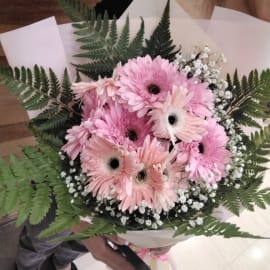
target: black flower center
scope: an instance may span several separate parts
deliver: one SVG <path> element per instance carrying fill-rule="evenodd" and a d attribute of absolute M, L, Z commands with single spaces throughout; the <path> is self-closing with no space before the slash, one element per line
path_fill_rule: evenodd
<path fill-rule="evenodd" d="M 203 154 L 205 150 L 204 147 L 205 146 L 201 143 L 199 143 L 198 150 L 199 148 L 199 153 Z"/>
<path fill-rule="evenodd" d="M 147 174 L 146 170 L 144 169 L 140 171 L 139 171 L 136 178 L 138 181 L 139 182 L 144 182 L 146 180 Z"/>
<path fill-rule="evenodd" d="M 160 87 L 155 84 L 151 84 L 147 86 L 148 92 L 155 95 L 159 94 L 161 91 Z"/>
<path fill-rule="evenodd" d="M 212 90 L 215 90 L 217 87 L 217 85 L 213 83 L 212 83 L 208 85 L 208 88 Z"/>
<path fill-rule="evenodd" d="M 133 129 L 128 129 L 126 136 L 132 141 L 136 141 L 138 139 L 137 132 Z"/>
<path fill-rule="evenodd" d="M 193 73 L 192 72 L 188 72 L 187 77 L 189 79 L 193 77 Z"/>
<path fill-rule="evenodd" d="M 109 162 L 109 167 L 114 170 L 116 170 L 120 165 L 119 159 L 114 157 L 115 158 L 111 158 Z"/>
<path fill-rule="evenodd" d="M 172 114 L 168 116 L 168 122 L 172 125 L 173 125 L 177 122 L 177 118 L 175 114 Z"/>

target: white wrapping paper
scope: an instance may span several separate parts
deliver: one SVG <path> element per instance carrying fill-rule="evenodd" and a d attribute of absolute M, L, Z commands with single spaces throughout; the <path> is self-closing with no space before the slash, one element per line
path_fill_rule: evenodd
<path fill-rule="evenodd" d="M 212 38 L 225 54 L 228 60 L 228 62 L 237 67 L 240 75 L 247 75 L 253 69 L 257 69 L 260 71 L 266 68 L 269 68 L 270 58 L 270 23 L 261 20 L 246 14 L 236 11 L 224 8 L 216 7 L 214 10 L 213 14 L 208 26 L 207 33 Z"/>

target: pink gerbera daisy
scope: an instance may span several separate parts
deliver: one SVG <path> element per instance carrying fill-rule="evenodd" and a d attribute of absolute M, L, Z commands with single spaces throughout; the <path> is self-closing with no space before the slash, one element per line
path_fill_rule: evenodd
<path fill-rule="evenodd" d="M 142 147 L 138 149 L 138 159 L 142 166 L 137 172 L 133 174 L 131 178 L 129 179 L 131 188 L 129 193 L 122 188 L 120 193 L 118 194 L 118 198 L 121 202 L 120 204 L 120 208 L 122 211 L 129 210 L 130 214 L 132 212 L 144 202 L 146 206 L 151 208 L 153 207 L 154 193 L 161 191 L 163 187 L 163 183 L 162 164 L 166 159 L 167 153 L 157 140 L 155 138 L 151 141 L 148 135 Z"/>
<path fill-rule="evenodd" d="M 212 110 L 214 106 L 214 96 L 211 90 L 208 89 L 208 84 L 199 82 L 198 79 L 193 78 L 189 79 L 187 79 L 186 75 L 181 73 L 180 74 L 181 76 L 181 80 L 180 85 L 188 90 L 188 92 L 192 94 L 190 100 L 186 105 L 187 110 L 193 113 L 198 116 L 203 117 L 210 117 L 212 114 Z"/>
<path fill-rule="evenodd" d="M 95 121 L 95 133 L 102 137 L 104 136 L 108 139 L 117 144 L 130 146 L 132 147 L 136 146 L 137 147 L 142 146 L 145 138 L 151 131 L 151 126 L 148 122 L 149 118 L 146 116 L 139 118 L 137 117 L 136 113 L 128 111 L 123 105 L 114 103 L 110 103 L 106 109 L 105 113 L 101 117 Z"/>
<path fill-rule="evenodd" d="M 107 102 L 105 98 L 97 95 L 97 89 L 99 85 L 97 81 L 94 81 L 90 82 L 83 82 L 75 83 L 72 85 L 72 89 L 77 99 L 81 100 L 83 104 L 82 107 L 82 120 L 85 121 L 89 119 L 94 120 L 94 118 L 98 116 L 104 105 Z"/>
<path fill-rule="evenodd" d="M 135 172 L 137 172 L 140 167 L 136 160 L 136 154 L 133 152 L 128 152 L 124 147 L 120 147 L 110 142 L 103 138 L 97 136 L 93 136 L 88 142 L 82 151 L 81 156 L 81 165 L 83 170 L 89 178 L 89 183 L 87 187 L 88 191 L 93 193 L 95 197 L 97 194 L 103 198 L 106 198 L 114 195 L 115 191 L 115 184 L 121 182 L 125 184 Z"/>
<path fill-rule="evenodd" d="M 207 133 L 205 134 L 200 142 L 194 142 L 189 144 L 182 142 L 178 144 L 179 153 L 178 155 L 180 160 L 184 160 L 183 159 L 182 155 L 188 159 L 188 164 L 187 169 L 189 173 L 190 180 L 198 181 L 202 180 L 209 183 L 214 183 L 220 180 L 225 176 L 225 166 L 230 160 L 231 156 L 231 152 L 225 148 L 228 141 L 224 128 L 220 125 L 216 123 L 215 119 L 209 119 L 207 127 Z"/>
<path fill-rule="evenodd" d="M 164 104 L 158 108 L 156 108 L 149 112 L 151 119 L 150 121 L 153 122 L 153 132 L 155 136 L 162 138 L 170 138 L 173 143 L 178 139 L 187 142 L 191 142 L 194 140 L 201 140 L 203 135 L 205 132 L 205 125 L 206 121 L 196 116 L 192 115 L 186 110 L 186 106 L 192 98 L 192 94 L 188 93 L 187 89 L 180 87 L 174 86 L 171 94 L 169 94 Z"/>
<path fill-rule="evenodd" d="M 177 191 L 178 189 L 182 189 L 186 190 L 188 186 L 187 180 L 184 176 L 185 172 L 184 171 L 184 167 L 176 163 L 176 156 L 177 152 L 173 149 L 168 155 L 165 161 L 162 165 L 162 185 L 161 189 L 154 191 L 154 197 L 153 206 L 155 210 L 159 211 L 161 210 L 168 211 L 175 206 L 175 202 L 178 200 Z"/>
<path fill-rule="evenodd" d="M 108 101 L 111 100 L 109 99 L 115 100 L 116 97 L 119 89 L 116 85 L 116 81 L 112 78 L 100 78 L 97 82 L 97 89 L 96 89 L 98 97 L 99 96 L 101 96 Z"/>
<path fill-rule="evenodd" d="M 130 111 L 136 111 L 138 116 L 140 117 L 146 114 L 148 110 L 160 103 L 165 101 L 167 95 L 171 90 L 173 85 L 177 84 L 179 80 L 179 73 L 176 67 L 167 60 L 163 59 L 159 56 L 152 60 L 148 54 L 147 56 L 129 60 L 125 65 L 118 69 L 119 80 L 118 84 L 120 88 L 119 93 L 124 102 L 127 102 L 129 107 Z"/>
<path fill-rule="evenodd" d="M 63 151 L 66 152 L 69 157 L 73 160 L 77 159 L 76 158 L 82 150 L 82 149 L 87 141 L 91 135 L 91 132 L 92 122 L 89 120 L 87 121 L 82 122 L 80 126 L 73 126 L 71 129 L 67 130 L 67 134 L 64 138 L 68 141 L 67 142 L 62 148 Z"/>

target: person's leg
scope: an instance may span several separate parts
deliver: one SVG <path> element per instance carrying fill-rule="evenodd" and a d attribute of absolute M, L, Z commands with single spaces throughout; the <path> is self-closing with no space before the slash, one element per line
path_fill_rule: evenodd
<path fill-rule="evenodd" d="M 17 269 L 20 270 L 35 270 L 39 269 L 42 264 L 45 260 L 46 259 L 46 255 L 41 252 L 38 252 L 36 244 L 34 248 L 34 245 L 32 239 L 28 235 L 26 226 L 25 226 L 20 236 L 20 238 L 18 248 L 16 261 Z"/>
<path fill-rule="evenodd" d="M 67 243 L 64 243 L 55 241 L 56 238 L 67 237 L 72 233 L 69 231 L 64 231 L 56 235 L 52 236 L 48 238 L 39 238 L 38 236 L 42 231 L 48 227 L 50 223 L 54 220 L 56 207 L 55 203 L 53 203 L 48 213 L 41 223 L 36 225 L 32 225 L 28 222 L 26 222 L 23 230 L 20 237 L 19 242 L 17 255 L 16 262 L 18 270 L 35 270 L 40 269 L 45 260 L 49 257 L 56 258 L 56 263 L 60 266 L 67 266 L 77 257 L 81 254 L 82 246 L 79 244 L 81 248 L 79 249 L 75 249 Z M 52 256 L 55 252 L 56 256 Z M 61 253 L 61 256 L 56 255 Z"/>
<path fill-rule="evenodd" d="M 52 261 L 54 265 L 57 270 L 69 270 L 71 267 L 71 262 L 77 258 L 80 255 L 89 251 L 83 245 L 76 241 L 65 241 L 67 242 L 63 242 L 60 246 L 59 245 L 53 254 L 52 257 Z"/>

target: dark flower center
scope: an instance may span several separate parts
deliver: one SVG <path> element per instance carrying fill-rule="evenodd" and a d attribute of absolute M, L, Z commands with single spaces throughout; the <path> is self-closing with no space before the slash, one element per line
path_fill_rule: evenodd
<path fill-rule="evenodd" d="M 169 174 L 169 172 L 167 168 L 165 168 L 163 172 L 163 175 L 168 176 Z"/>
<path fill-rule="evenodd" d="M 144 169 L 140 171 L 139 171 L 136 178 L 138 181 L 139 182 L 144 182 L 147 176 L 147 173 L 145 169 Z"/>
<path fill-rule="evenodd" d="M 169 115 L 168 118 L 168 122 L 172 125 L 173 125 L 177 122 L 177 118 L 175 114 L 171 114 L 173 115 Z"/>
<path fill-rule="evenodd" d="M 132 141 L 136 141 L 138 139 L 137 132 L 133 129 L 128 129 L 126 136 Z"/>
<path fill-rule="evenodd" d="M 151 84 L 147 86 L 148 92 L 155 95 L 159 94 L 161 90 L 160 87 L 155 84 Z"/>
<path fill-rule="evenodd" d="M 109 164 L 110 168 L 114 170 L 118 168 L 120 166 L 119 159 L 114 157 L 115 158 L 111 158 L 109 162 Z"/>
<path fill-rule="evenodd" d="M 217 85 L 213 83 L 212 83 L 208 85 L 208 88 L 212 90 L 215 90 L 217 87 Z"/>
<path fill-rule="evenodd" d="M 193 77 L 193 73 L 192 72 L 188 72 L 187 77 L 189 79 Z"/>
<path fill-rule="evenodd" d="M 205 146 L 201 143 L 199 143 L 198 150 L 199 148 L 199 153 L 203 154 L 205 150 L 204 147 Z"/>

